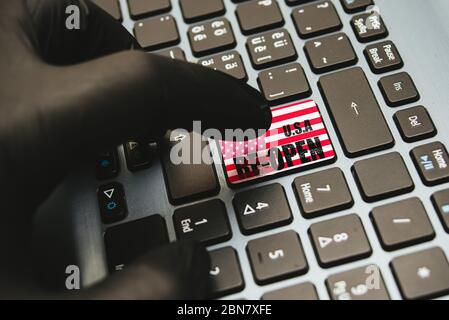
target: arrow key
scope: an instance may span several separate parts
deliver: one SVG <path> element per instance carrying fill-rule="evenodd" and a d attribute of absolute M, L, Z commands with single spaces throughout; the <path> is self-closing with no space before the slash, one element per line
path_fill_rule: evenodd
<path fill-rule="evenodd" d="M 122 220 L 126 217 L 128 212 L 123 187 L 120 183 L 110 183 L 99 187 L 97 194 L 100 210 L 101 216 L 103 223 L 113 223 Z"/>

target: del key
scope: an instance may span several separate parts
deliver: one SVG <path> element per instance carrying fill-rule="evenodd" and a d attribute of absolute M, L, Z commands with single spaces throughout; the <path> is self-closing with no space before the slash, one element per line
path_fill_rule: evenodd
<path fill-rule="evenodd" d="M 319 86 L 338 132 L 341 141 L 344 147 L 345 152 L 348 157 L 356 157 L 365 154 L 388 148 L 394 144 L 394 140 L 362 68 L 356 67 L 321 77 L 319 81 Z"/>

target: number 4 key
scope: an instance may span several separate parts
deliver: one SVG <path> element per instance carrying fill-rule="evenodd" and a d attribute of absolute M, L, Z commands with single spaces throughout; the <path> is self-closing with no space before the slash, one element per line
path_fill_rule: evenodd
<path fill-rule="evenodd" d="M 265 208 L 269 208 L 269 204 L 260 202 L 258 202 L 256 208 L 255 206 L 255 210 L 251 205 L 247 204 L 243 213 L 243 215 L 247 215 L 255 213 Z"/>

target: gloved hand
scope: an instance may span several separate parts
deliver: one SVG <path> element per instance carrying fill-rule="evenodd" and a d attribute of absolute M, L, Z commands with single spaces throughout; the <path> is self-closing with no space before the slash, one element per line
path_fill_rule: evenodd
<path fill-rule="evenodd" d="M 0 297 L 5 298 L 197 298 L 204 297 L 209 265 L 208 255 L 203 247 L 189 243 L 177 244 L 155 250 L 93 288 L 63 295 L 44 291 L 34 281 L 31 260 L 30 240 L 33 227 L 33 214 L 71 168 L 84 161 L 90 161 L 95 153 L 137 137 L 156 140 L 169 128 L 189 127 L 193 120 L 203 120 L 203 128 L 268 128 L 271 121 L 270 112 L 257 91 L 226 75 L 192 64 L 172 60 L 129 48 L 138 48 L 132 36 L 118 23 L 88 0 L 2 0 L 0 4 L 0 255 Z M 81 30 L 67 30 L 65 9 L 67 5 L 77 5 L 81 11 Z"/>

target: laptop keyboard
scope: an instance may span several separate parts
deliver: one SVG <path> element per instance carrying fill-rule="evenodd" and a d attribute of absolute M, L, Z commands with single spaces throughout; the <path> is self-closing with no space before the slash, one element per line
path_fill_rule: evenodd
<path fill-rule="evenodd" d="M 172 10 L 176 0 L 93 0 L 118 20 L 123 21 L 127 12 L 134 23 L 134 34 L 143 48 L 174 59 L 186 60 L 186 54 L 178 45 L 186 40 L 196 63 L 227 73 L 244 82 L 248 81 L 250 68 L 258 71 L 257 85 L 272 107 L 311 97 L 312 91 L 305 67 L 319 76 L 318 87 L 325 104 L 317 107 L 326 108 L 337 135 L 342 152 L 338 157 L 354 158 L 351 177 L 338 168 L 324 168 L 313 173 L 291 174 L 295 180 L 289 189 L 274 181 L 259 187 L 257 181 L 243 191 L 235 189 L 232 204 L 213 198 L 229 186 L 220 181 L 216 166 L 208 164 L 174 165 L 169 158 L 170 149 L 187 138 L 180 132 L 173 141 L 167 140 L 159 146 L 143 146 L 131 141 L 124 145 L 125 165 L 120 163 L 117 150 L 109 150 L 99 154 L 95 167 L 98 184 L 98 200 L 102 219 L 106 229 L 104 239 L 110 273 L 121 270 L 139 254 L 169 240 L 167 225 L 172 223 L 178 239 L 195 239 L 211 247 L 213 297 L 220 298 L 243 291 L 247 283 L 254 281 L 260 288 L 260 299 L 319 299 L 315 284 L 300 278 L 314 268 L 327 269 L 370 257 L 375 250 L 393 251 L 432 240 L 436 236 L 428 215 L 438 215 L 445 230 L 449 232 L 449 190 L 436 192 L 431 199 L 436 212 L 427 212 L 421 200 L 416 197 L 379 206 L 375 202 L 410 193 L 420 181 L 413 181 L 409 169 L 415 169 L 427 187 L 449 183 L 449 157 L 446 147 L 438 141 L 428 141 L 404 154 L 388 151 L 395 143 L 391 130 L 398 130 L 406 143 L 431 139 L 438 131 L 424 106 L 413 106 L 397 111 L 393 118 L 398 128 L 389 127 L 367 77 L 367 73 L 382 74 L 402 69 L 406 63 L 393 41 L 384 39 L 389 36 L 388 27 L 378 13 L 364 11 L 375 2 L 370 0 L 313 1 L 307 0 L 179 0 L 180 15 Z M 409 299 L 441 297 L 449 293 L 449 264 L 443 251 L 438 246 L 392 258 L 389 269 L 372 264 L 335 273 L 327 278 L 325 283 L 330 299 L 390 299 L 383 275 L 392 274 L 402 298 Z M 139 174 L 157 162 L 161 160 L 169 202 L 176 207 L 171 222 L 158 215 L 129 222 L 125 219 L 129 213 L 124 186 L 114 181 L 124 169 Z M 379 78 L 378 84 L 387 106 L 398 107 L 417 102 L 421 97 L 410 75 L 403 70 Z M 373 203 L 370 218 L 382 249 L 372 245 L 366 234 L 364 223 L 356 213 L 313 222 L 317 218 L 351 208 L 360 195 L 366 203 Z M 306 234 L 295 230 L 275 231 L 289 225 L 295 219 L 290 206 L 299 206 L 301 215 L 312 222 Z M 257 236 L 238 244 L 246 249 L 246 257 L 228 243 L 237 234 Z M 297 279 L 297 283 L 268 292 L 262 287 L 287 279 Z M 376 289 L 366 284 L 367 270 L 379 276 Z M 249 262 L 253 280 L 242 271 L 242 258 Z M 350 38 L 367 45 L 363 52 L 356 52 Z M 292 21 L 296 34 L 291 33 L 284 27 L 287 21 Z M 354 34 L 350 37 L 341 30 L 348 23 Z M 296 62 L 299 55 L 304 55 L 309 65 L 302 65 Z M 246 43 L 238 44 L 236 33 L 246 35 Z M 315 256 L 307 255 L 302 246 L 312 246 Z M 385 149 L 387 153 L 361 159 L 356 159 Z M 416 168 L 407 168 L 404 157 L 410 157 Z M 235 11 L 235 20 L 229 21 L 223 14 Z M 350 190 L 347 182 L 352 178 L 359 188 Z M 354 67 L 363 58 L 370 68 Z M 297 201 L 293 204 L 286 195 L 294 192 Z M 181 35 L 179 26 L 185 24 L 186 35 Z M 256 235 L 267 230 L 272 232 L 261 237 Z M 285 4 L 290 12 L 290 16 L 285 14 Z M 158 147 L 162 156 L 155 156 Z M 317 165 L 330 166 L 327 161 Z"/>

